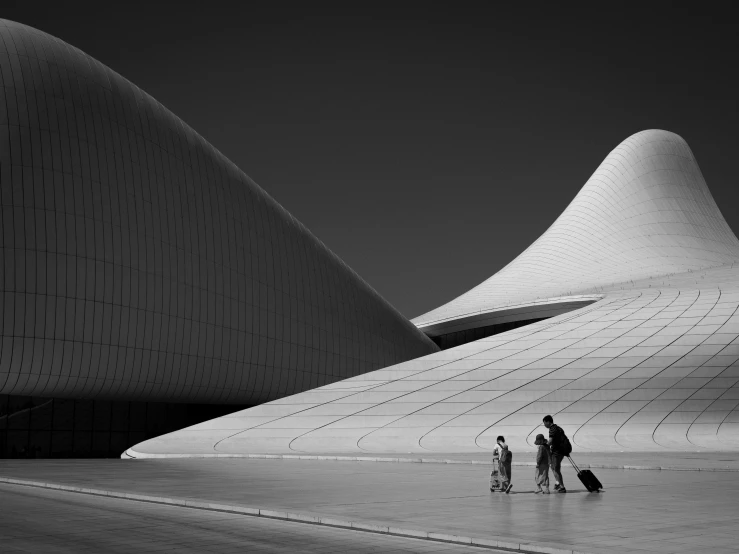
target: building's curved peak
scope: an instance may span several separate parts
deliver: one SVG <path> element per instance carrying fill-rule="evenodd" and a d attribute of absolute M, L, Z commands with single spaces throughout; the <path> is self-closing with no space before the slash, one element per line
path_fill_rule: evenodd
<path fill-rule="evenodd" d="M 739 261 L 739 242 L 724 219 L 707 186 L 692 152 L 685 140 L 677 134 L 662 130 L 645 130 L 632 135 L 620 144 L 607 156 L 566 209 L 544 234 L 515 259 L 492 277 L 454 300 L 413 320 L 421 328 L 440 322 L 549 298 L 576 295 L 595 288 L 606 289 L 618 284 L 635 280 L 730 264 Z"/>

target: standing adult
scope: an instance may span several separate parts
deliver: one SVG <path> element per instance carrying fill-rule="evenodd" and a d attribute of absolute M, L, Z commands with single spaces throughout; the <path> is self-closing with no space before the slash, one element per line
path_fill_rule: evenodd
<path fill-rule="evenodd" d="M 561 472 L 561 464 L 564 457 L 570 453 L 566 451 L 566 437 L 562 428 L 555 424 L 552 416 L 548 415 L 543 418 L 544 426 L 549 430 L 549 437 L 548 442 L 550 450 L 550 465 L 555 481 L 554 490 L 560 493 L 567 493 Z"/>

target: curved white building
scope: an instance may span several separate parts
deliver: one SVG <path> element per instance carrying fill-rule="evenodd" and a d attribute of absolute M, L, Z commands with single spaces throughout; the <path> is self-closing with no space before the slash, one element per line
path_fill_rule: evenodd
<path fill-rule="evenodd" d="M 85 53 L 59 39 L 27 26 L 0 19 L 0 457 L 107 455 L 151 437 L 236 409 L 286 396 L 437 351 L 436 346 L 283 207 L 194 130 L 141 89 Z"/>
<path fill-rule="evenodd" d="M 500 315 L 522 313 L 529 318 L 546 317 L 561 306 L 560 312 L 569 311 L 575 303 L 587 304 L 599 298 L 603 291 L 617 289 L 636 280 L 674 274 L 733 263 L 739 255 L 739 243 L 721 214 L 705 182 L 691 150 L 682 138 L 669 132 L 652 130 L 636 134 L 624 141 L 608 155 L 568 207 L 547 231 L 518 257 L 489 279 L 452 301 L 415 319 L 417 326 L 433 336 L 502 320 Z"/>
<path fill-rule="evenodd" d="M 545 414 L 552 414 L 580 450 L 739 450 L 739 242 L 724 220 L 707 187 L 690 148 L 681 137 L 665 131 L 653 130 L 636 133 L 613 150 L 550 229 L 503 270 L 462 296 L 414 320 L 418 327 L 434 337 L 506 323 L 550 317 L 544 320 L 197 425 L 135 446 L 126 453 L 134 457 L 292 452 L 465 452 L 489 449 L 501 433 L 515 449 L 530 449 Z"/>

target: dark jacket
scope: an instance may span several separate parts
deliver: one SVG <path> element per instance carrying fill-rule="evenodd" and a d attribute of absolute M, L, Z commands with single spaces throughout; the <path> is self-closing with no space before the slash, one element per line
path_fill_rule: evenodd
<path fill-rule="evenodd" d="M 551 440 L 551 453 L 553 454 L 560 453 L 559 450 L 560 449 L 565 435 L 563 430 L 557 424 L 552 424 L 549 428 L 549 437 Z"/>

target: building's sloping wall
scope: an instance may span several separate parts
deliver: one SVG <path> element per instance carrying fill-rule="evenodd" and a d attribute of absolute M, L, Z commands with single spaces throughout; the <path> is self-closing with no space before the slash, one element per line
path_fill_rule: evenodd
<path fill-rule="evenodd" d="M 437 351 L 434 345 L 285 210 L 206 141 L 146 93 L 86 54 L 54 37 L 22 25 L 0 20 L 0 308 L 0 394 L 71 398 L 252 404 L 281 397 Z"/>
<path fill-rule="evenodd" d="M 131 456 L 239 454 L 269 452 L 461 452 L 491 449 L 500 433 L 515 450 L 532 449 L 544 415 L 552 414 L 579 450 L 739 450 L 739 243 L 721 216 L 683 139 L 663 131 L 646 131 L 629 138 L 611 154 L 554 226 L 510 266 L 470 293 L 440 309 L 434 317 L 467 317 L 472 309 L 507 310 L 511 303 L 561 304 L 565 295 L 599 301 L 556 317 L 204 423 L 139 444 L 128 451 Z"/>
<path fill-rule="evenodd" d="M 552 303 L 555 297 L 563 297 L 562 301 L 574 296 L 598 292 L 615 284 L 731 263 L 739 259 L 739 244 L 712 197 L 690 148 L 684 140 L 676 134 L 660 130 L 638 132 L 621 143 L 607 156 L 568 207 L 543 235 L 507 266 L 484 282 L 457 298 L 413 320 L 422 329 L 438 334 L 448 327 L 453 329 L 468 320 L 505 309 L 526 312 L 538 305 Z"/>

